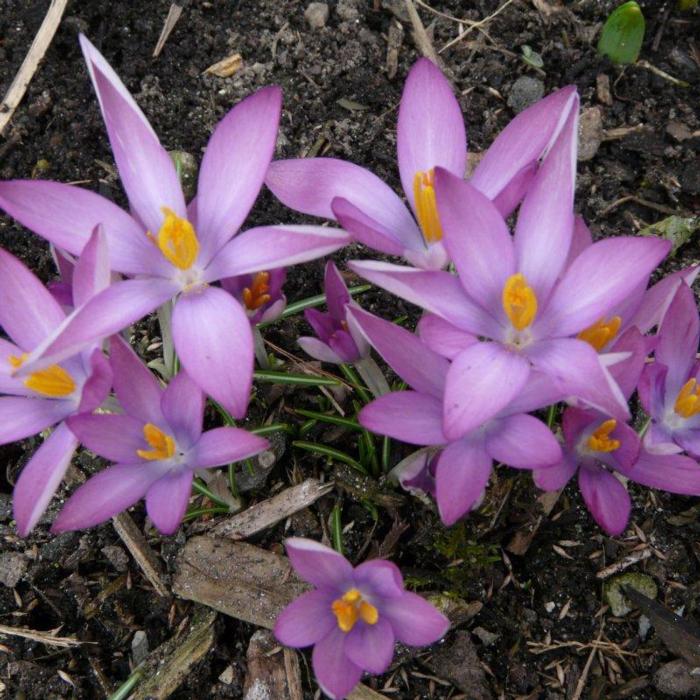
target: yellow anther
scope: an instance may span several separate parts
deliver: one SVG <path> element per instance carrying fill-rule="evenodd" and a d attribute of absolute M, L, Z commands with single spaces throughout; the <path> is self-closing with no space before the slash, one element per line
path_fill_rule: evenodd
<path fill-rule="evenodd" d="M 595 452 L 612 452 L 620 447 L 620 441 L 610 437 L 610 433 L 616 428 L 617 421 L 614 419 L 609 419 L 599 425 L 589 438 L 587 442 L 588 449 Z"/>
<path fill-rule="evenodd" d="M 255 274 L 252 281 L 251 286 L 243 289 L 243 300 L 247 309 L 251 311 L 255 311 L 271 300 L 269 280 L 271 276 L 269 272 L 264 271 Z"/>
<path fill-rule="evenodd" d="M 613 316 L 607 322 L 604 317 L 579 333 L 577 337 L 582 340 L 590 344 L 596 351 L 600 352 L 611 340 L 615 338 L 620 328 L 622 320 L 619 316 Z"/>
<path fill-rule="evenodd" d="M 377 608 L 363 599 L 361 593 L 357 589 L 353 588 L 345 593 L 340 599 L 335 600 L 332 604 L 332 610 L 336 617 L 339 628 L 344 632 L 348 632 L 352 630 L 358 619 L 362 619 L 366 624 L 375 625 L 380 617 Z"/>
<path fill-rule="evenodd" d="M 416 213 L 425 241 L 430 244 L 438 242 L 442 239 L 442 230 L 438 214 L 434 186 L 434 169 L 426 171 L 419 171 L 415 174 L 413 183 L 414 197 Z"/>
<path fill-rule="evenodd" d="M 148 423 L 144 425 L 143 432 L 146 442 L 151 446 L 152 450 L 137 450 L 136 454 L 143 459 L 150 460 L 148 461 L 170 459 L 175 453 L 175 442 L 173 438 L 162 431 L 152 423 Z"/>
<path fill-rule="evenodd" d="M 199 243 L 194 228 L 187 219 L 180 217 L 167 207 L 162 207 L 162 211 L 165 217 L 156 237 L 150 232 L 146 233 L 155 243 L 165 258 L 176 267 L 183 270 L 189 269 L 196 260 L 199 249 Z"/>
<path fill-rule="evenodd" d="M 56 398 L 68 396 L 75 391 L 76 385 L 70 374 L 64 369 L 58 365 L 53 365 L 45 369 L 30 374 L 23 382 L 28 389 L 47 397 Z"/>
<path fill-rule="evenodd" d="M 527 281 L 522 273 L 516 273 L 507 279 L 503 289 L 502 302 L 504 310 L 516 330 L 521 331 L 528 327 L 535 318 L 538 306 L 535 292 L 527 283 Z"/>
<path fill-rule="evenodd" d="M 700 389 L 695 378 L 691 378 L 682 387 L 678 395 L 674 405 L 674 411 L 684 418 L 689 418 L 700 413 Z"/>
<path fill-rule="evenodd" d="M 9 363 L 13 369 L 19 369 L 26 360 L 28 356 L 28 353 L 23 353 L 19 356 L 11 355 L 7 358 Z"/>

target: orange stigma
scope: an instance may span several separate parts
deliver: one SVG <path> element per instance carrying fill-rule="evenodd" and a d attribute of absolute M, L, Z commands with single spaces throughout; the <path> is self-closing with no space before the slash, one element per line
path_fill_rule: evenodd
<path fill-rule="evenodd" d="M 175 441 L 171 436 L 166 434 L 151 422 L 144 425 L 143 431 L 146 442 L 153 448 L 149 450 L 137 450 L 136 454 L 143 459 L 151 461 L 169 459 L 175 454 Z"/>
<path fill-rule="evenodd" d="M 266 271 L 255 274 L 250 287 L 243 288 L 243 300 L 247 309 L 251 311 L 255 311 L 271 300 L 269 280 L 270 280 L 270 273 Z"/>
<path fill-rule="evenodd" d="M 679 393 L 675 402 L 674 407 L 675 413 L 684 418 L 691 418 L 700 412 L 700 389 L 695 378 L 691 378 L 684 384 Z"/>
<path fill-rule="evenodd" d="M 576 337 L 591 345 L 596 351 L 600 352 L 611 340 L 615 338 L 621 326 L 622 320 L 620 316 L 613 316 L 607 322 L 604 317 L 579 333 Z"/>
<path fill-rule="evenodd" d="M 589 438 L 586 444 L 589 450 L 596 452 L 612 452 L 620 447 L 620 441 L 610 437 L 610 433 L 616 428 L 617 421 L 614 419 L 609 419 L 599 425 Z"/>
<path fill-rule="evenodd" d="M 76 385 L 71 375 L 59 365 L 55 364 L 44 369 L 29 374 L 23 383 L 25 387 L 43 396 L 51 398 L 62 398 L 70 395 L 76 390 Z M 19 356 L 8 356 L 9 363 L 15 370 L 19 369 L 29 356 L 26 352 Z"/>
<path fill-rule="evenodd" d="M 340 598 L 335 600 L 332 604 L 332 610 L 337 619 L 338 627 L 344 632 L 350 632 L 359 619 L 363 620 L 366 624 L 373 625 L 377 623 L 379 616 L 377 608 L 363 599 L 361 594 L 356 588 L 351 588 Z"/>
<path fill-rule="evenodd" d="M 167 207 L 162 207 L 161 209 L 165 217 L 156 237 L 150 231 L 146 235 L 153 241 L 167 260 L 176 267 L 182 270 L 188 270 L 196 260 L 199 250 L 199 243 L 193 226 L 187 219 L 180 217 Z"/>
<path fill-rule="evenodd" d="M 432 244 L 442 240 L 442 230 L 438 214 L 434 186 L 434 168 L 426 171 L 419 171 L 415 174 L 413 184 L 414 199 L 417 218 L 426 243 Z"/>
<path fill-rule="evenodd" d="M 516 273 L 507 279 L 503 288 L 502 299 L 503 308 L 515 329 L 521 331 L 528 327 L 533 321 L 536 315 L 538 306 L 535 292 L 527 283 L 526 279 L 522 273 Z"/>

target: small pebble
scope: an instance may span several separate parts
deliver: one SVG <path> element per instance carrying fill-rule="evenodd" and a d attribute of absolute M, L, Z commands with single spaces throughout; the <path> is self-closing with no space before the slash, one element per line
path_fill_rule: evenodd
<path fill-rule="evenodd" d="M 7 552 L 0 554 L 0 583 L 9 588 L 14 588 L 24 574 L 28 566 L 28 562 L 25 556 L 18 552 Z"/>
<path fill-rule="evenodd" d="M 588 161 L 595 157 L 602 142 L 603 136 L 602 112 L 601 108 L 596 106 L 583 109 L 580 115 L 579 124 L 579 134 L 578 157 L 578 161 Z"/>
<path fill-rule="evenodd" d="M 309 25 L 313 29 L 319 29 L 325 26 L 329 16 L 329 7 L 327 3 L 319 2 L 311 2 L 305 10 L 304 15 Z"/>
<path fill-rule="evenodd" d="M 541 80 L 528 76 L 520 76 L 511 87 L 507 103 L 515 113 L 520 113 L 543 97 L 544 93 L 544 85 Z"/>
<path fill-rule="evenodd" d="M 148 639 L 146 633 L 142 630 L 136 631 L 132 640 L 132 657 L 134 666 L 136 666 L 143 662 L 148 655 L 149 649 Z"/>

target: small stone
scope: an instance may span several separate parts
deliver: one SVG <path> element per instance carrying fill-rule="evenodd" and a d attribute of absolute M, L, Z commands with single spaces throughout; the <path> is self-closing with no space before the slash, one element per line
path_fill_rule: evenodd
<path fill-rule="evenodd" d="M 353 21 L 358 19 L 359 15 L 359 11 L 357 7 L 358 3 L 358 0 L 338 0 L 336 11 L 339 18 L 344 21 Z"/>
<path fill-rule="evenodd" d="M 545 609 L 547 613 L 550 613 L 555 610 L 556 606 L 556 604 L 552 601 L 545 603 Z"/>
<path fill-rule="evenodd" d="M 127 571 L 129 562 L 129 558 L 124 549 L 116 545 L 109 545 L 102 548 L 102 552 L 116 570 L 121 573 Z"/>
<path fill-rule="evenodd" d="M 25 572 L 28 566 L 28 562 L 24 555 L 18 552 L 8 552 L 0 554 L 0 583 L 9 588 L 14 588 L 17 584 Z"/>
<path fill-rule="evenodd" d="M 539 79 L 528 76 L 522 76 L 515 81 L 510 90 L 507 103 L 515 113 L 520 113 L 543 97 L 545 88 L 543 82 Z"/>
<path fill-rule="evenodd" d="M 663 665 L 656 673 L 653 680 L 654 687 L 661 692 L 671 696 L 680 698 L 687 697 L 700 697 L 700 675 L 693 674 L 693 667 L 685 661 L 679 659 Z"/>
<path fill-rule="evenodd" d="M 666 133 L 674 139 L 679 142 L 686 140 L 692 137 L 692 132 L 689 127 L 681 122 L 673 120 L 666 125 Z"/>
<path fill-rule="evenodd" d="M 600 102 L 608 106 L 612 106 L 613 100 L 611 93 L 609 76 L 605 74 L 599 74 L 596 79 L 596 87 L 597 97 Z"/>
<path fill-rule="evenodd" d="M 651 599 L 655 599 L 658 593 L 658 587 L 652 578 L 648 575 L 634 572 L 629 572 L 611 578 L 605 581 L 603 585 L 603 599 L 610 607 L 612 614 L 616 617 L 622 617 L 628 614 L 632 608 L 628 599 L 623 592 L 623 586 L 629 586 Z"/>
<path fill-rule="evenodd" d="M 478 626 L 473 630 L 473 634 L 477 636 L 486 647 L 492 646 L 496 642 L 500 636 L 499 634 L 491 632 L 482 627 Z"/>
<path fill-rule="evenodd" d="M 226 685 L 231 685 L 234 681 L 236 677 L 236 673 L 234 668 L 231 664 L 224 669 L 224 671 L 218 676 L 218 680 L 222 683 Z"/>
<path fill-rule="evenodd" d="M 132 650 L 132 657 L 134 666 L 138 665 L 144 661 L 148 655 L 149 651 L 149 645 L 146 633 L 142 630 L 138 630 L 134 635 L 131 646 Z"/>
<path fill-rule="evenodd" d="M 319 2 L 311 2 L 305 10 L 304 15 L 309 25 L 313 29 L 319 29 L 324 27 L 329 17 L 329 7 L 327 3 Z"/>
<path fill-rule="evenodd" d="M 579 122 L 579 134 L 578 157 L 578 161 L 587 161 L 592 159 L 596 154 L 602 142 L 603 138 L 602 110 L 598 107 L 591 107 L 582 110 Z"/>

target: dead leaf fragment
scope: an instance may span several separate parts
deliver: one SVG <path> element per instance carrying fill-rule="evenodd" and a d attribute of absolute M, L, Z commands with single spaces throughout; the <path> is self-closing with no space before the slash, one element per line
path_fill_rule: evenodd
<path fill-rule="evenodd" d="M 213 64 L 204 70 L 203 73 L 218 76 L 216 77 L 226 78 L 232 76 L 243 67 L 243 60 L 241 54 L 235 53 Z"/>

